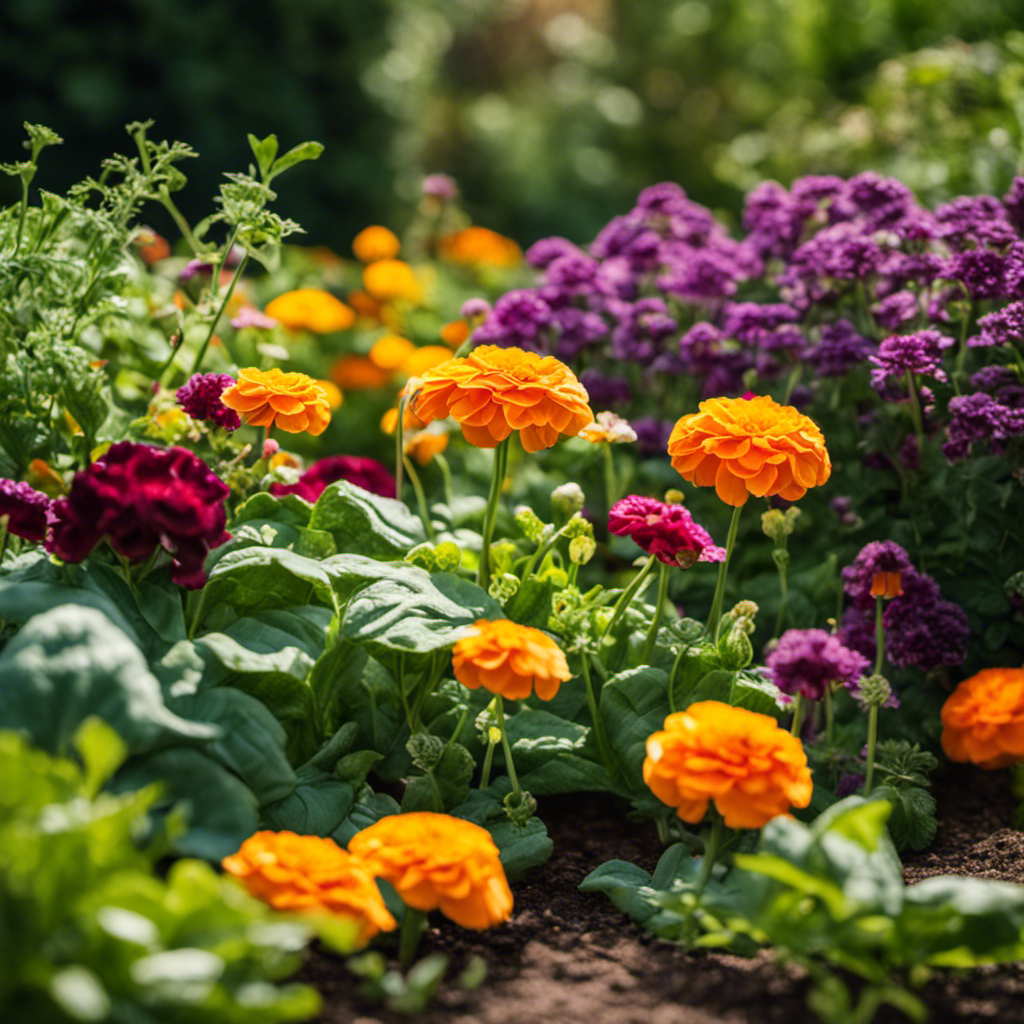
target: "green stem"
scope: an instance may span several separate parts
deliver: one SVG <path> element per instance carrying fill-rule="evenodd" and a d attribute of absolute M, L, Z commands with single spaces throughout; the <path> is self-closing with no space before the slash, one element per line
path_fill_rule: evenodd
<path fill-rule="evenodd" d="M 205 607 L 208 591 L 208 587 L 204 587 L 200 593 L 197 607 L 190 626 L 188 634 L 189 639 L 193 638 L 201 622 Z"/>
<path fill-rule="evenodd" d="M 469 705 L 467 704 L 460 717 L 454 731 L 445 745 L 445 750 L 452 746 L 457 740 L 465 724 L 469 711 Z"/>
<path fill-rule="evenodd" d="M 404 414 L 409 398 L 403 394 L 399 398 L 397 411 L 398 415 L 395 432 L 395 459 L 396 499 L 403 502 L 403 476 L 405 463 L 404 452 Z"/>
<path fill-rule="evenodd" d="M 825 734 L 827 747 L 831 748 L 834 740 L 834 711 L 833 692 L 832 683 L 826 685 L 824 693 L 825 714 L 826 722 L 826 730 Z"/>
<path fill-rule="evenodd" d="M 501 734 L 501 740 L 506 760 L 506 766 L 512 789 L 511 795 L 513 805 L 518 806 L 522 803 L 522 790 L 514 766 L 510 742 L 508 738 L 503 697 L 499 694 L 497 698 L 498 721 Z"/>
<path fill-rule="evenodd" d="M 589 662 L 589 655 L 583 651 L 581 655 L 582 675 L 584 680 L 587 703 L 594 725 L 594 729 L 600 754 L 609 778 L 615 781 L 619 775 L 619 771 L 610 747 L 603 720 L 600 714 L 597 695 L 591 678 Z"/>
<path fill-rule="evenodd" d="M 959 347 L 953 377 L 954 388 L 957 396 L 961 396 L 960 381 L 964 374 L 967 355 L 967 334 L 973 311 L 973 303 L 970 303 L 962 323 L 959 342 Z"/>
<path fill-rule="evenodd" d="M 706 842 L 701 864 L 700 874 L 697 881 L 694 894 L 698 902 L 710 878 L 721 842 L 724 825 L 723 819 L 716 811 L 712 811 L 712 824 L 710 834 Z"/>
<path fill-rule="evenodd" d="M 22 241 L 23 231 L 27 213 L 29 194 L 29 185 L 31 177 L 27 179 L 22 178 L 22 196 L 20 205 L 15 247 L 11 258 L 17 258 Z M 34 176 L 34 169 L 32 175 Z"/>
<path fill-rule="evenodd" d="M 5 556 L 9 538 L 8 525 L 10 516 L 5 514 L 0 517 L 0 563 L 1 565 Z"/>
<path fill-rule="evenodd" d="M 490 548 L 507 467 L 509 442 L 508 437 L 497 445 L 494 455 L 491 484 L 484 516 L 481 552 L 477 582 L 484 590 L 488 589 L 490 581 Z"/>
<path fill-rule="evenodd" d="M 180 233 L 194 253 L 198 256 L 204 249 L 195 237 L 188 223 L 171 198 L 165 188 L 161 188 L 158 200 L 174 221 Z"/>
<path fill-rule="evenodd" d="M 420 517 L 424 525 L 427 537 L 432 543 L 435 538 L 434 530 L 431 521 L 424 491 L 418 475 L 407 457 L 402 459 L 404 466 L 414 490 Z"/>
<path fill-rule="evenodd" d="M 418 945 L 426 924 L 426 915 L 424 911 L 415 909 L 406 905 L 400 932 L 399 945 L 399 960 L 403 969 L 409 968 L 414 960 Z"/>
<path fill-rule="evenodd" d="M 910 407 L 919 453 L 923 456 L 924 436 L 923 419 L 922 412 L 912 371 L 907 370 L 905 378 L 909 393 Z"/>
<path fill-rule="evenodd" d="M 607 509 L 610 510 L 616 501 L 618 487 L 611 443 L 602 443 L 604 466 L 604 478 L 606 494 Z"/>
<path fill-rule="evenodd" d="M 620 596 L 614 607 L 612 616 L 607 626 L 601 636 L 610 636 L 618 622 L 653 570 L 658 560 L 652 555 Z"/>
<path fill-rule="evenodd" d="M 793 391 L 801 378 L 803 370 L 803 363 L 796 363 L 787 380 L 785 391 L 781 404 L 786 406 L 789 402 Z"/>
<path fill-rule="evenodd" d="M 716 588 L 706 629 L 707 634 L 713 643 L 717 643 L 717 633 L 724 601 L 725 587 L 728 567 L 737 536 L 739 521 L 743 506 L 739 505 L 734 507 L 728 534 L 725 560 L 720 563 Z"/>
<path fill-rule="evenodd" d="M 878 704 L 872 704 L 868 713 L 867 757 L 864 790 L 865 797 L 869 796 L 873 787 L 874 763 L 875 751 L 877 740 L 877 730 Z"/>
<path fill-rule="evenodd" d="M 780 591 L 780 602 L 776 618 L 772 639 L 777 639 L 780 635 L 785 615 L 788 596 L 788 590 L 787 567 L 785 563 L 779 563 L 778 568 Z"/>
<path fill-rule="evenodd" d="M 441 472 L 443 484 L 443 490 L 446 503 L 451 510 L 453 500 L 453 496 L 454 492 L 452 478 L 451 469 L 445 456 L 439 454 L 435 456 L 435 461 Z"/>
<path fill-rule="evenodd" d="M 676 657 L 669 675 L 668 686 L 668 700 L 670 713 L 675 713 L 677 709 L 675 705 L 674 694 L 674 689 L 677 676 L 683 659 L 690 649 L 690 645 L 682 645 Z"/>
<path fill-rule="evenodd" d="M 796 703 L 790 733 L 795 737 L 799 737 L 800 731 L 806 712 L 806 698 L 801 694 L 797 694 L 796 699 Z"/>
<path fill-rule="evenodd" d="M 198 372 L 214 334 L 218 323 L 248 262 L 248 252 L 246 252 L 237 267 L 217 311 L 212 320 L 207 336 L 199 350 L 193 364 L 190 377 Z M 220 274 L 228 255 L 233 247 L 237 234 L 237 230 L 232 236 L 227 245 L 224 257 L 213 272 L 213 281 L 214 295 L 219 285 Z"/>
<path fill-rule="evenodd" d="M 494 753 L 498 741 L 492 740 L 489 735 L 487 748 L 483 761 L 479 788 L 483 789 L 488 788 Z"/>
<path fill-rule="evenodd" d="M 879 595 L 876 599 L 875 631 L 876 647 L 876 656 L 873 674 L 881 674 L 884 658 L 884 637 L 883 614 L 883 598 Z"/>
<path fill-rule="evenodd" d="M 666 564 L 659 561 L 659 584 L 654 615 L 646 637 L 640 661 L 641 664 L 649 664 L 650 658 L 653 651 L 658 630 L 662 616 L 663 607 L 667 599 L 670 567 Z"/>

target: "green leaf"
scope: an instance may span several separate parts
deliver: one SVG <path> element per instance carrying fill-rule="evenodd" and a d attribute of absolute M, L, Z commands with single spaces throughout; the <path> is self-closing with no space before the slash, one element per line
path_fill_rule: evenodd
<path fill-rule="evenodd" d="M 275 134 L 271 134 L 261 141 L 255 135 L 248 133 L 247 139 L 256 161 L 262 178 L 268 181 L 268 175 L 278 150 L 278 140 Z"/>
<path fill-rule="evenodd" d="M 332 838 L 343 847 L 347 846 L 353 835 L 384 817 L 400 813 L 400 807 L 393 798 L 385 794 L 374 793 L 369 786 L 363 786 L 356 802 L 344 821 L 332 834 Z"/>
<path fill-rule="evenodd" d="M 88 797 L 92 800 L 127 757 L 127 748 L 115 730 L 98 718 L 87 718 L 78 729 L 73 740 L 74 747 L 81 757 L 85 770 L 84 788 Z"/>
<path fill-rule="evenodd" d="M 285 549 L 262 547 L 249 547 L 231 552 L 219 560 L 211 571 L 204 593 L 206 607 L 211 608 L 220 603 L 226 603 L 241 611 L 255 611 L 277 609 L 309 604 L 314 598 L 333 608 L 334 597 L 331 579 L 319 562 Z"/>
<path fill-rule="evenodd" d="M 267 828 L 293 831 L 301 835 L 329 836 L 340 828 L 355 802 L 355 793 L 352 785 L 318 769 L 304 768 L 298 771 L 298 784 L 293 793 L 283 800 L 263 807 L 261 811 L 261 823 Z"/>
<path fill-rule="evenodd" d="M 293 166 L 301 162 L 315 160 L 319 158 L 323 151 L 324 147 L 321 143 L 314 141 L 307 141 L 292 148 L 274 162 L 267 179 L 268 181 Z"/>
<path fill-rule="evenodd" d="M 614 905 L 634 921 L 642 925 L 658 912 L 658 906 L 651 900 L 652 890 L 652 879 L 650 874 L 637 866 L 621 860 L 612 860 L 602 864 L 588 875 L 578 887 L 582 892 L 601 892 L 607 895 Z"/>
<path fill-rule="evenodd" d="M 431 811 L 437 813 L 446 813 L 462 804 L 469 794 L 470 784 L 475 768 L 474 760 L 465 747 L 457 742 L 446 747 L 439 763 L 424 774 L 410 778 L 403 796 L 401 807 L 403 813 L 414 811 Z"/>
<path fill-rule="evenodd" d="M 647 667 L 641 667 L 627 670 L 612 677 L 605 684 L 601 693 L 600 713 L 604 721 L 610 745 L 624 773 L 628 785 L 634 790 L 643 791 L 642 765 L 646 755 L 646 741 L 651 734 L 661 729 L 669 712 L 667 693 L 668 675 L 663 670 Z"/>
<path fill-rule="evenodd" d="M 166 708 L 159 683 L 149 671 L 145 658 L 128 636 L 97 610 L 77 605 L 63 605 L 35 617 L 9 642 L 0 657 L 0 727 L 22 731 L 41 747 L 56 754 L 71 750 L 73 738 L 84 720 L 95 715 L 113 727 L 131 752 L 137 753 L 174 743 L 196 743 L 219 737 L 218 728 L 185 720 Z"/>
<path fill-rule="evenodd" d="M 546 827 L 540 819 L 534 816 L 523 827 L 506 820 L 484 823 L 499 850 L 500 859 L 508 879 L 514 880 L 533 868 L 547 861 L 553 851 L 553 843 L 547 833 Z"/>
<path fill-rule="evenodd" d="M 522 787 L 537 796 L 585 790 L 606 790 L 612 787 L 604 767 L 580 755 L 590 733 L 588 727 L 558 717 L 546 711 L 526 706 L 507 718 L 507 727 L 516 767 L 521 779 Z"/>
<path fill-rule="evenodd" d="M 885 799 L 892 805 L 892 814 L 888 821 L 889 833 L 897 850 L 921 850 L 929 846 L 937 831 L 936 800 L 926 789 L 914 786 L 895 788 L 891 786 L 878 786 L 871 792 L 872 799 Z"/>
<path fill-rule="evenodd" d="M 339 551 L 350 551 L 373 557 L 400 557 L 410 549 L 426 539 L 422 522 L 402 502 L 372 494 L 346 481 L 338 481 L 326 487 L 315 504 L 308 526 L 312 529 L 325 530 L 333 535 Z"/>

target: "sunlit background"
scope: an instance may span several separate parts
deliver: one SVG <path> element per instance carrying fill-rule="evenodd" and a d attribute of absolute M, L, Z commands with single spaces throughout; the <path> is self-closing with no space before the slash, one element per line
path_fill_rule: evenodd
<path fill-rule="evenodd" d="M 849 174 L 869 167 L 899 177 L 930 201 L 965 192 L 1002 192 L 1019 164 L 1024 103 L 1024 0 L 402 0 L 121 0 L 100 4 L 78 0 L 4 0 L 0 14 L 0 161 L 18 160 L 22 120 L 50 124 L 68 143 L 45 158 L 37 184 L 58 191 L 98 168 L 102 157 L 131 146 L 122 126 L 133 119 L 155 118 L 154 138 L 182 139 L 200 152 L 179 203 L 188 217 L 206 215 L 221 174 L 248 164 L 246 133 L 278 133 L 284 147 L 311 137 L 326 143 L 324 158 L 289 176 L 278 209 L 305 225 L 312 239 L 344 250 L 358 229 L 374 221 L 402 226 L 425 173 L 444 171 L 457 178 L 472 217 L 525 243 L 556 233 L 585 242 L 648 183 L 675 179 L 700 201 L 734 217 L 744 191 L 765 177 L 787 182 L 804 173 Z"/>

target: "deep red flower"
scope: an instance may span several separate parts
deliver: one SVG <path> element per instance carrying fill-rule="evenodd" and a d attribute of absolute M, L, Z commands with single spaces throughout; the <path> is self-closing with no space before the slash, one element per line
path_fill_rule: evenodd
<path fill-rule="evenodd" d="M 53 502 L 47 495 L 34 489 L 27 483 L 1 478 L 0 483 L 0 516 L 8 516 L 7 530 L 12 534 L 31 541 L 38 542 L 44 539 L 47 528 L 49 512 Z"/>
<path fill-rule="evenodd" d="M 225 529 L 226 517 L 224 501 L 230 490 L 196 455 L 182 448 L 163 449 L 127 441 L 117 443 L 87 469 L 75 475 L 68 496 L 57 500 L 52 507 L 54 523 L 47 549 L 66 562 L 81 562 L 105 536 L 117 553 L 134 562 L 147 560 L 159 546 L 173 555 L 173 581 L 192 589 L 202 587 L 206 580 L 203 565 L 210 550 L 231 538 Z"/>
<path fill-rule="evenodd" d="M 279 483 L 271 485 L 270 492 L 276 496 L 295 494 L 311 502 L 315 502 L 326 487 L 337 480 L 345 480 L 379 496 L 394 498 L 396 494 L 395 479 L 383 464 L 373 458 L 344 455 L 336 455 L 319 460 L 301 475 L 297 483 L 289 485 Z"/>
<path fill-rule="evenodd" d="M 609 513 L 609 530 L 619 536 L 629 536 L 642 548 L 665 564 L 686 568 L 698 561 L 719 562 L 725 560 L 725 549 L 715 546 L 708 532 L 694 521 L 688 510 L 681 504 L 667 504 L 656 499 L 637 495 L 631 495 L 614 504 Z"/>

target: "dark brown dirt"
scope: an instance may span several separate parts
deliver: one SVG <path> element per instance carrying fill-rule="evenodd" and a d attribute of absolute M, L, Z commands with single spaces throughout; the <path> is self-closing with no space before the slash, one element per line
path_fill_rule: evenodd
<path fill-rule="evenodd" d="M 661 851 L 652 825 L 627 823 L 620 807 L 596 794 L 543 800 L 540 810 L 556 845 L 552 860 L 513 886 L 517 906 L 510 922 L 485 934 L 465 931 L 441 919 L 422 941 L 420 955 L 439 949 L 451 957 L 447 978 L 454 979 L 474 954 L 483 957 L 489 969 L 484 987 L 469 994 L 447 979 L 421 1021 L 431 1024 L 535 1024 L 548 1020 L 562 1024 L 816 1024 L 817 1019 L 805 1006 L 807 982 L 796 969 L 780 969 L 768 951 L 752 960 L 711 952 L 685 953 L 637 928 L 601 894 L 583 894 L 576 889 L 583 877 L 604 861 L 619 857 L 651 870 Z M 958 768 L 937 782 L 940 829 L 930 849 L 906 859 L 906 880 L 911 883 L 936 874 L 963 874 L 1024 883 L 1024 834 L 1009 827 L 1015 806 L 1007 773 Z M 1024 963 L 934 975 L 922 992 L 936 1024 L 1024 1024 Z M 360 1002 L 357 984 L 337 958 L 313 952 L 302 977 L 320 989 L 326 1005 L 319 1024 L 396 1024 L 409 1019 Z M 879 1024 L 905 1019 L 887 1010 L 878 1016 Z"/>

